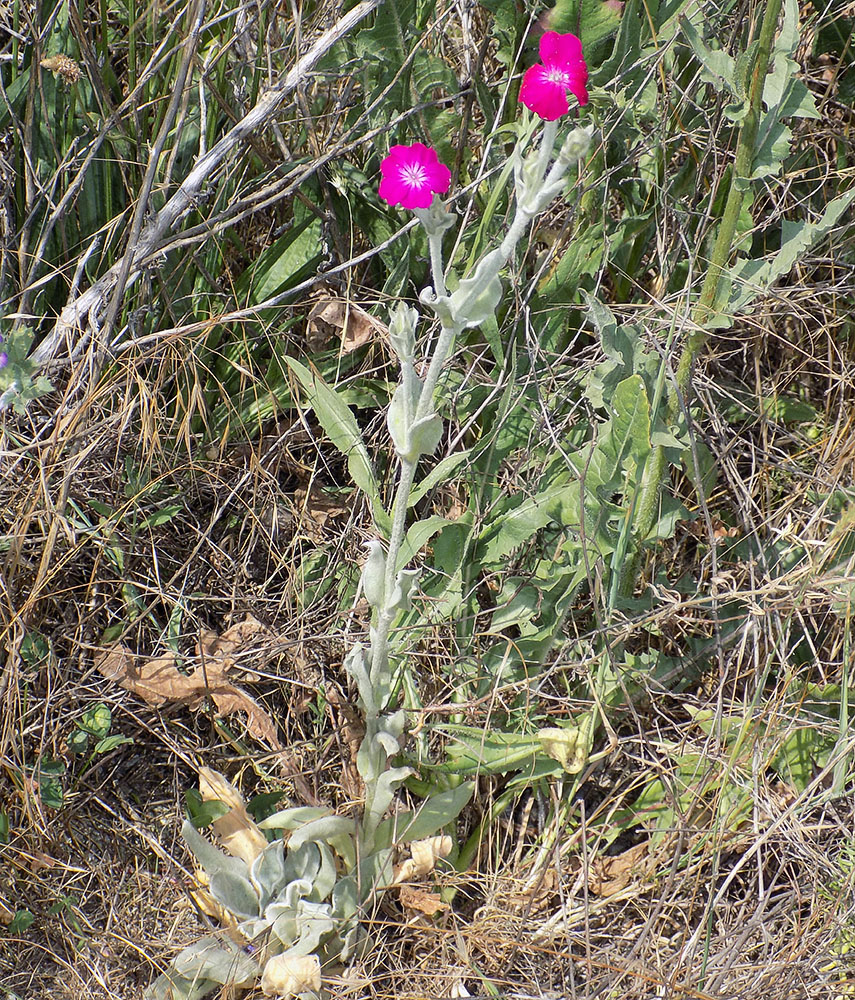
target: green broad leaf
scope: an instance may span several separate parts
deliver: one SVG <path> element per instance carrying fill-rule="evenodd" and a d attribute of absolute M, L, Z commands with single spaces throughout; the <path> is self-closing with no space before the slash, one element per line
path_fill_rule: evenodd
<path fill-rule="evenodd" d="M 265 250 L 237 282 L 237 293 L 251 305 L 257 305 L 303 279 L 315 270 L 322 258 L 322 229 L 320 219 L 312 214 L 299 223 L 295 224 L 272 245 Z"/>
<path fill-rule="evenodd" d="M 660 359 L 646 349 L 641 327 L 631 324 L 619 324 L 610 310 L 589 293 L 583 292 L 587 309 L 586 318 L 595 328 L 599 336 L 606 361 L 595 368 L 588 377 L 584 392 L 596 408 L 610 410 L 611 400 L 619 382 L 630 375 L 639 374 L 643 376 L 651 392 L 655 384 L 660 364 Z"/>
<path fill-rule="evenodd" d="M 651 433 L 650 410 L 645 383 L 640 375 L 633 375 L 617 384 L 610 403 L 612 416 L 605 424 L 601 425 L 594 451 L 587 448 L 570 456 L 572 462 L 584 476 L 588 487 L 601 487 L 607 490 L 620 486 L 627 472 L 634 475 L 641 468 L 651 449 Z"/>
<path fill-rule="evenodd" d="M 227 938 L 218 938 L 208 935 L 184 949 L 173 961 L 172 967 L 178 974 L 190 979 L 197 977 L 210 980 L 216 983 L 247 987 L 253 986 L 261 974 L 261 970 L 255 960 L 238 945 Z"/>
<path fill-rule="evenodd" d="M 677 523 L 683 521 L 693 521 L 694 517 L 685 506 L 669 494 L 663 493 L 660 499 L 660 506 L 658 514 L 646 539 L 648 541 L 657 540 L 666 540 L 674 537 Z"/>
<path fill-rule="evenodd" d="M 97 738 L 104 738 L 109 732 L 112 721 L 112 715 L 110 710 L 104 703 L 99 703 L 83 713 L 77 723 L 78 727 L 87 733 Z"/>
<path fill-rule="evenodd" d="M 437 727 L 448 735 L 449 741 L 446 748 L 449 763 L 439 766 L 437 770 L 466 775 L 493 775 L 504 774 L 533 766 L 542 750 L 538 737 L 497 731 L 487 731 L 463 725 Z"/>
<path fill-rule="evenodd" d="M 99 755 L 107 753 L 120 746 L 133 743 L 133 739 L 129 737 L 120 735 L 114 735 L 106 737 L 95 744 L 94 749 L 94 753 Z"/>
<path fill-rule="evenodd" d="M 540 589 L 532 583 L 518 576 L 509 576 L 504 579 L 500 592 L 496 597 L 496 609 L 491 617 L 490 632 L 497 634 L 507 627 L 519 628 L 522 634 L 527 634 L 526 625 L 540 613 L 542 597 Z"/>
<path fill-rule="evenodd" d="M 44 760 L 35 768 L 34 777 L 38 785 L 41 802 L 46 808 L 59 809 L 64 806 L 64 791 L 61 779 L 65 772 L 65 764 L 60 761 Z"/>
<path fill-rule="evenodd" d="M 603 227 L 597 224 L 585 227 L 580 231 L 574 232 L 556 262 L 538 286 L 538 293 L 552 303 L 575 303 L 580 278 L 584 275 L 597 273 L 600 269 L 607 245 L 603 235 Z"/>
<path fill-rule="evenodd" d="M 27 909 L 18 909 L 9 923 L 6 928 L 7 934 L 16 935 L 25 933 L 35 920 L 34 914 Z"/>
<path fill-rule="evenodd" d="M 372 502 L 379 497 L 379 490 L 365 445 L 353 414 L 341 397 L 320 376 L 291 357 L 285 357 L 284 361 L 300 381 L 318 420 L 331 441 L 347 459 L 349 472 L 355 483 Z"/>
<path fill-rule="evenodd" d="M 456 469 L 467 461 L 472 454 L 472 449 L 453 453 L 440 461 L 420 482 L 411 489 L 407 506 L 412 507 L 424 497 L 426 493 L 437 485 L 448 481 Z"/>
<path fill-rule="evenodd" d="M 617 32 L 621 22 L 621 7 L 599 0 L 557 0 L 555 6 L 547 12 L 544 18 L 548 30 L 564 33 L 570 32 L 579 36 L 587 58 L 590 62 L 595 47 Z"/>
<path fill-rule="evenodd" d="M 539 530 L 557 518 L 562 510 L 568 507 L 578 509 L 580 498 L 580 484 L 575 481 L 550 486 L 529 498 L 525 498 L 514 507 L 503 511 L 501 517 L 494 517 L 478 538 L 481 559 L 485 565 L 495 565 L 528 540 Z"/>
<path fill-rule="evenodd" d="M 190 788 L 184 792 L 184 799 L 190 821 L 196 829 L 201 829 L 210 825 L 216 820 L 227 814 L 231 808 L 224 801 L 213 799 L 204 801 L 196 788 Z"/>
<path fill-rule="evenodd" d="M 754 180 L 778 174 L 789 152 L 793 136 L 790 128 L 779 120 L 776 111 L 761 115 L 761 120 L 758 132 L 758 140 L 752 162 L 750 178 Z"/>
<path fill-rule="evenodd" d="M 429 797 L 415 812 L 408 811 L 383 821 L 378 827 L 375 839 L 377 846 L 389 847 L 424 839 L 433 836 L 441 829 L 454 821 L 469 802 L 474 792 L 474 783 L 462 783 L 454 788 Z"/>
<path fill-rule="evenodd" d="M 703 82 L 711 84 L 718 93 L 725 91 L 738 99 L 742 96 L 736 86 L 736 62 L 729 54 L 720 49 L 714 49 L 707 45 L 699 31 L 687 16 L 680 19 L 682 31 L 694 54 L 701 64 L 701 78 Z"/>
<path fill-rule="evenodd" d="M 855 200 L 855 187 L 830 201 L 818 222 L 799 222 L 783 221 L 781 247 L 770 259 L 754 260 L 739 258 L 728 273 L 732 289 L 727 311 L 735 313 L 742 310 L 771 287 L 778 279 L 789 273 L 797 260 L 837 226 L 839 220 Z M 733 320 L 729 317 L 723 317 L 728 326 Z"/>
<path fill-rule="evenodd" d="M 800 68 L 793 56 L 800 42 L 798 0 L 784 0 L 782 23 L 773 48 L 771 69 L 764 84 L 763 101 L 770 111 L 777 109 L 778 118 L 789 117 L 820 118 L 815 100 L 804 83 L 797 78 Z"/>
<path fill-rule="evenodd" d="M 436 91 L 440 91 L 449 97 L 455 95 L 459 89 L 459 82 L 451 69 L 442 59 L 423 48 L 419 48 L 414 57 L 412 67 L 412 83 L 421 101 L 429 101 L 433 99 Z"/>
<path fill-rule="evenodd" d="M 149 529 L 170 522 L 184 510 L 183 505 L 175 504 L 163 507 L 146 517 L 141 523 L 140 527 L 144 529 Z"/>
<path fill-rule="evenodd" d="M 425 519 L 414 522 L 407 531 L 399 556 L 396 570 L 400 570 L 408 565 L 429 541 L 447 525 L 455 523 L 451 520 L 438 515 L 432 515 Z"/>

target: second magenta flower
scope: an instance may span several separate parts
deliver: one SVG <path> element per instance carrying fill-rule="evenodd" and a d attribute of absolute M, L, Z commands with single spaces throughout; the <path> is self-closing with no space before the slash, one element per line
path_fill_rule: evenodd
<path fill-rule="evenodd" d="M 581 41 L 576 35 L 546 32 L 541 39 L 539 51 L 541 63 L 527 69 L 524 75 L 518 100 L 545 121 L 555 121 L 570 110 L 566 92 L 571 92 L 582 106 L 588 102 L 587 82 L 588 78 L 587 66 L 583 57 Z"/>
<path fill-rule="evenodd" d="M 393 145 L 381 164 L 382 180 L 379 187 L 379 195 L 391 205 L 399 204 L 406 209 L 427 209 L 431 204 L 434 193 L 444 194 L 449 188 L 451 181 L 450 169 L 440 162 L 434 149 L 417 142 L 409 146 Z"/>

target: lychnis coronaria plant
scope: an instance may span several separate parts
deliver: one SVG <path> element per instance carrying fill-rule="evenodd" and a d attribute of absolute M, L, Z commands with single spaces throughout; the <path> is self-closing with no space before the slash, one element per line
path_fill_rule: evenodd
<path fill-rule="evenodd" d="M 388 337 L 400 367 L 400 380 L 388 408 L 387 425 L 399 466 L 387 537 L 370 540 L 360 587 L 373 612 L 367 641 L 354 644 L 343 662 L 356 687 L 365 731 L 355 762 L 365 789 L 359 816 L 338 816 L 324 808 L 300 807 L 283 810 L 258 825 L 241 820 L 248 834 L 241 853 L 221 837 L 231 857 L 215 849 L 187 822 L 183 837 L 206 874 L 202 880 L 232 933 L 225 939 L 210 936 L 179 953 L 169 970 L 148 989 L 147 1000 L 191 1000 L 227 983 L 249 986 L 258 983 L 266 995 L 316 1000 L 323 992 L 321 980 L 371 946 L 362 919 L 383 889 L 406 877 L 426 872 L 453 849 L 450 837 L 436 835 L 456 818 L 473 793 L 470 783 L 431 796 L 417 811 L 389 813 L 397 790 L 412 770 L 395 765 L 406 725 L 405 713 L 398 707 L 390 654 L 395 620 L 412 605 L 419 572 L 402 565 L 401 555 L 411 491 L 419 459 L 436 451 L 444 431 L 436 406 L 437 385 L 455 339 L 464 329 L 476 327 L 493 317 L 503 295 L 502 272 L 532 222 L 567 186 L 567 171 L 584 157 L 591 143 L 591 127 L 578 127 L 557 143 L 558 120 L 569 112 L 568 92 L 582 105 L 587 102 L 587 71 L 577 37 L 548 32 L 540 43 L 541 64 L 526 71 L 519 100 L 543 121 L 539 141 L 532 141 L 531 121 L 523 124 L 513 158 L 516 207 L 513 219 L 501 242 L 483 255 L 452 292 L 446 288 L 442 238 L 457 220 L 442 199 L 451 186 L 451 173 L 432 148 L 421 143 L 392 146 L 381 165 L 380 196 L 390 204 L 414 212 L 429 238 L 432 284 L 421 292 L 420 302 L 437 317 L 441 331 L 422 358 L 416 333 L 420 312 L 402 302 L 393 307 Z M 240 801 L 222 821 L 232 830 L 236 815 L 246 817 Z M 234 793 L 220 786 L 215 796 L 221 801 Z M 409 845 L 411 859 L 400 860 L 402 846 Z M 407 656 L 399 643 L 394 656 Z"/>

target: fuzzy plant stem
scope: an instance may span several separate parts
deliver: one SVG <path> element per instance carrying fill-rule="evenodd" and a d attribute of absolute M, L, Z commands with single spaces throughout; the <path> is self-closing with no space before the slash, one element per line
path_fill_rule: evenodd
<path fill-rule="evenodd" d="M 402 459 L 392 512 L 392 525 L 386 558 L 385 593 L 390 596 L 396 583 L 399 556 L 405 533 L 409 496 L 414 480 L 417 462 Z M 455 338 L 463 328 L 464 324 L 443 324 L 428 367 L 414 418 L 415 423 L 433 412 L 434 393 Z M 491 270 L 495 276 L 509 258 L 534 216 L 543 210 L 544 205 L 524 206 L 518 203 L 513 221 L 493 260 Z M 380 613 L 372 639 L 371 681 L 376 685 L 381 677 L 388 676 L 388 639 L 396 612 L 384 610 Z M 567 164 L 556 160 L 548 174 L 549 161 L 554 151 L 557 123 L 545 121 L 537 161 L 537 177 L 543 180 L 544 188 L 558 181 L 566 170 Z M 447 295 L 442 257 L 442 234 L 429 234 L 429 247 L 434 293 L 441 297 Z"/>
<path fill-rule="evenodd" d="M 749 90 L 749 106 L 740 130 L 728 194 L 710 261 L 698 300 L 692 314 L 692 329 L 683 348 L 676 371 L 676 390 L 669 402 L 669 417 L 673 420 L 680 411 L 680 400 L 689 390 L 693 364 L 708 338 L 705 326 L 717 308 L 720 281 L 730 258 L 745 190 L 750 183 L 751 170 L 760 118 L 763 93 L 771 55 L 772 44 L 783 0 L 768 0 L 760 32 L 756 57 Z M 632 594 L 639 570 L 641 546 L 653 527 L 659 509 L 659 493 L 666 470 L 665 455 L 663 447 L 653 447 L 644 466 L 635 521 L 636 543 L 635 555 L 624 566 L 620 590 L 626 596 Z"/>
<path fill-rule="evenodd" d="M 404 538 L 409 498 L 415 476 L 417 461 L 402 459 L 392 510 L 392 524 L 386 560 L 385 591 L 387 595 L 392 593 L 397 577 L 399 557 Z M 433 395 L 443 367 L 459 329 L 443 326 L 434 349 L 418 402 L 414 422 L 428 415 L 433 407 Z M 388 642 L 391 627 L 397 612 L 384 610 L 379 615 L 372 642 L 371 680 L 376 685 L 380 677 L 389 673 Z M 442 254 L 442 234 L 429 236 L 431 268 L 434 288 L 439 295 L 446 295 Z"/>

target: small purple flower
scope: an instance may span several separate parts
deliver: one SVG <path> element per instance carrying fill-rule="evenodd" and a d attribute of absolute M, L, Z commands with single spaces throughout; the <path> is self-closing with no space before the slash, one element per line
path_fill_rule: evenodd
<path fill-rule="evenodd" d="M 8 363 L 8 354 L 5 350 L 0 353 L 0 369 L 5 368 Z"/>

